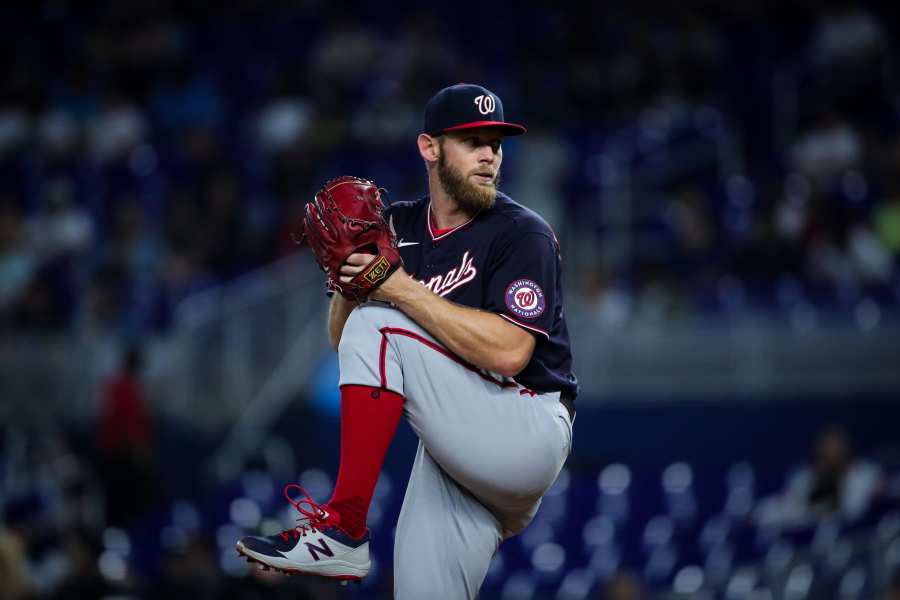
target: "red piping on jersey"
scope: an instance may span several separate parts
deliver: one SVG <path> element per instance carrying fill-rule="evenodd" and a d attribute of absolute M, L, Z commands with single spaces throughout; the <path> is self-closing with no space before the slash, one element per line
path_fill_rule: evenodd
<path fill-rule="evenodd" d="M 447 236 L 464 227 L 473 221 L 475 217 L 471 218 L 466 222 L 454 227 L 446 229 L 438 229 L 432 225 L 432 212 L 430 201 L 428 207 L 427 224 L 429 233 L 433 241 L 437 241 Z"/>
<path fill-rule="evenodd" d="M 384 327 L 379 330 L 382 335 L 382 339 L 379 358 L 379 368 L 381 380 L 381 388 L 388 389 L 386 377 L 386 358 L 387 336 L 389 334 L 400 335 L 408 337 L 417 341 L 440 353 L 467 369 L 475 373 L 485 380 L 503 388 L 516 388 L 520 387 L 517 383 L 510 381 L 498 380 L 490 376 L 468 363 L 445 348 L 427 339 L 412 331 L 400 328 L 388 327 Z"/>
<path fill-rule="evenodd" d="M 506 319 L 516 325 L 531 331 L 542 334 L 549 340 L 550 338 L 548 332 L 536 327 L 522 323 L 504 314 L 500 314 L 498 313 L 500 317 Z"/>
<path fill-rule="evenodd" d="M 387 389 L 386 368 L 386 353 L 388 341 L 386 336 L 382 330 L 382 338 L 380 346 L 379 361 L 379 368 L 380 372 L 381 386 L 383 389 Z"/>

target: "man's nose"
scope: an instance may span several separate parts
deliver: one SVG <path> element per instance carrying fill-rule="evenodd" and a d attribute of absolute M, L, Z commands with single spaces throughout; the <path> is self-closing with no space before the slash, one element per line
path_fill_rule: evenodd
<path fill-rule="evenodd" d="M 478 157 L 480 162 L 493 163 L 496 158 L 497 154 L 491 146 L 487 146 L 480 148 Z"/>

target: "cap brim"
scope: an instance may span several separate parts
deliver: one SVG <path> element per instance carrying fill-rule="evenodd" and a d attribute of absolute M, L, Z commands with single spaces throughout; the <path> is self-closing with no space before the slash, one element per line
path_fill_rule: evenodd
<path fill-rule="evenodd" d="M 438 133 L 478 128 L 494 128 L 501 129 L 507 137 L 525 134 L 527 130 L 524 126 L 517 124 L 499 121 L 475 121 L 443 129 Z"/>

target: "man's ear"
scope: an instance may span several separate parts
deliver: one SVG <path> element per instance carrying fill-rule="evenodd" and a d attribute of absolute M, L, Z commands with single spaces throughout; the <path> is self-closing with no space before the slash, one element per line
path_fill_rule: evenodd
<path fill-rule="evenodd" d="M 431 164 L 437 162 L 440 155 L 440 149 L 437 137 L 431 136 L 422 132 L 417 139 L 417 143 L 421 157 L 428 163 Z"/>

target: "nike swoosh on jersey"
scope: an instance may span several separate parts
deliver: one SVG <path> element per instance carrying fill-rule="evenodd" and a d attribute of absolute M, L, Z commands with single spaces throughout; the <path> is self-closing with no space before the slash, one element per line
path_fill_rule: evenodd
<path fill-rule="evenodd" d="M 398 243 L 398 248 L 401 248 L 407 246 L 417 245 L 420 243 L 418 242 L 406 242 L 402 240 L 401 239 Z"/>

